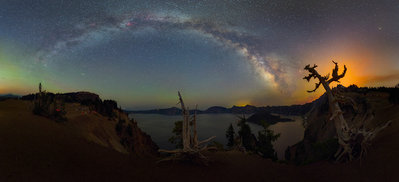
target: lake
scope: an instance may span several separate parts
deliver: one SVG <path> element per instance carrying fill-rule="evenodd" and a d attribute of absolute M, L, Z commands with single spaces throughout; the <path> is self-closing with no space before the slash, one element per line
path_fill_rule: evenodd
<path fill-rule="evenodd" d="M 129 117 L 134 118 L 137 122 L 139 127 L 145 132 L 150 135 L 155 143 L 162 149 L 174 149 L 175 145 L 170 143 L 168 140 L 172 135 L 172 131 L 174 127 L 174 122 L 177 121 L 182 120 L 182 115 L 174 116 L 155 114 L 130 114 Z M 214 140 L 225 145 L 227 144 L 227 140 L 225 136 L 226 131 L 229 125 L 232 123 L 237 134 L 237 124 L 239 119 L 234 114 L 199 114 L 197 117 L 197 128 L 199 140 L 202 140 L 212 136 L 217 136 Z M 284 152 L 287 147 L 296 143 L 303 139 L 304 131 L 302 124 L 302 118 L 299 116 L 281 116 L 286 118 L 290 118 L 294 120 L 293 122 L 281 122 L 270 126 L 270 129 L 276 133 L 280 133 L 281 135 L 278 140 L 274 143 L 274 147 L 278 155 L 278 159 L 284 159 Z M 248 123 L 251 128 L 256 137 L 258 132 L 264 128 L 260 126 L 252 123 Z"/>

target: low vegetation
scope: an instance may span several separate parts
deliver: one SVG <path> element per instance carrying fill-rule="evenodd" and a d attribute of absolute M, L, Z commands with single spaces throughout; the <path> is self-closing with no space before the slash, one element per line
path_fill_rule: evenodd
<path fill-rule="evenodd" d="M 265 158 L 269 158 L 273 160 L 277 160 L 277 154 L 274 149 L 273 144 L 280 136 L 280 134 L 276 134 L 271 130 L 269 128 L 270 125 L 265 122 L 261 123 L 264 128 L 263 130 L 258 132 L 258 136 L 257 137 L 252 133 L 251 129 L 247 123 L 246 117 L 242 117 L 239 122 L 237 126 L 238 126 L 238 134 L 237 136 L 231 123 L 226 132 L 226 137 L 228 141 L 227 146 L 231 149 L 237 149 L 246 152 L 250 152 L 255 153 Z"/>

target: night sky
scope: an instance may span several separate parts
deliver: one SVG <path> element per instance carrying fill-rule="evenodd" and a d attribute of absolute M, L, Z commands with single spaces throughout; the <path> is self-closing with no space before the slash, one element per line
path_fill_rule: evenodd
<path fill-rule="evenodd" d="M 330 72 L 333 66 L 331 59 L 348 66 L 348 74 L 342 81 L 342 85 L 356 84 L 360 86 L 393 86 L 399 82 L 399 0 L 393 0 L 250 0 L 246 1 L 230 0 L 201 0 L 157 1 L 145 0 L 141 1 L 129 0 L 0 0 L 0 93 L 28 94 L 37 91 L 38 83 L 42 82 L 45 90 L 53 92 L 89 91 L 99 94 L 102 98 L 117 100 L 125 109 L 143 109 L 175 106 L 177 102 L 177 90 L 181 90 L 186 101 L 204 108 L 214 105 L 226 106 L 251 104 L 256 105 L 274 105 L 297 104 L 308 102 L 320 96 L 323 90 L 309 95 L 306 90 L 313 89 L 314 84 L 301 79 L 306 73 L 302 68 L 307 64 L 319 64 L 319 72 L 325 74 Z"/>

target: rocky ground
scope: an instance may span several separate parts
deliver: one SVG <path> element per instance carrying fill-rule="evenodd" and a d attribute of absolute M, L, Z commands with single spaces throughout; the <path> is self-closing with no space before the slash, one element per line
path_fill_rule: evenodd
<path fill-rule="evenodd" d="M 342 99 L 339 102 L 342 109 L 344 117 L 350 127 L 358 127 L 362 126 L 368 131 L 384 124 L 389 121 L 392 121 L 395 126 L 399 121 L 399 105 L 398 100 L 399 92 L 399 88 L 380 88 L 376 89 L 362 88 L 358 88 L 354 86 L 346 88 L 344 87 L 337 87 L 333 89 L 333 91 L 337 97 Z M 338 146 L 339 146 L 335 138 L 336 134 L 334 123 L 329 120 L 330 115 L 327 96 L 323 94 L 319 99 L 315 100 L 312 105 L 311 110 L 304 116 L 305 120 L 305 128 L 306 128 L 303 141 L 290 148 L 285 156 L 298 164 L 304 164 L 325 159 L 332 159 Z M 389 129 L 384 130 L 382 135 L 389 135 Z"/>
<path fill-rule="evenodd" d="M 378 136 L 368 155 L 361 163 L 357 161 L 346 164 L 336 164 L 325 161 L 318 162 L 303 166 L 297 166 L 290 164 L 277 163 L 254 155 L 250 155 L 232 151 L 223 151 L 206 153 L 212 161 L 208 167 L 181 163 L 157 163 L 158 157 L 143 156 L 132 152 L 117 142 L 119 136 L 114 132 L 117 121 L 111 121 L 107 118 L 92 112 L 82 112 L 84 107 L 68 105 L 77 112 L 70 111 L 68 115 L 68 122 L 58 123 L 43 117 L 32 115 L 30 101 L 12 100 L 0 101 L 0 181 L 395 181 L 399 180 L 399 175 L 396 171 L 399 160 L 399 122 L 396 118 L 391 126 Z M 397 110 L 386 110 L 386 116 L 397 116 Z"/>

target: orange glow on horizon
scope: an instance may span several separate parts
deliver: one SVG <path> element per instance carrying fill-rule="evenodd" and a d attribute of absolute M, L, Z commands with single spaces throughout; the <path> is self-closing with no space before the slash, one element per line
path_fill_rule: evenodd
<path fill-rule="evenodd" d="M 235 106 L 243 107 L 247 105 L 251 105 L 250 101 L 246 100 L 242 100 L 238 101 L 235 105 L 234 103 Z"/>

